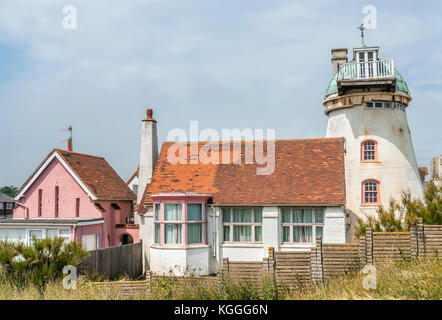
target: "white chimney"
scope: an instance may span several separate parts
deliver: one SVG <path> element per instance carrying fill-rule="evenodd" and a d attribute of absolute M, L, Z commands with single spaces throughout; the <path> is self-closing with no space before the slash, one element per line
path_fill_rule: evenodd
<path fill-rule="evenodd" d="M 345 48 L 337 48 L 331 50 L 332 56 L 332 60 L 331 58 L 332 64 L 332 70 L 333 74 L 337 72 L 340 64 L 347 63 L 348 61 L 348 56 L 347 58 L 348 50 Z"/>
<path fill-rule="evenodd" d="M 147 184 L 150 183 L 158 156 L 157 122 L 153 118 L 153 113 L 152 109 L 147 109 L 147 118 L 142 120 L 141 142 L 140 153 L 139 171 L 138 182 L 137 203 L 140 203 L 144 193 Z"/>

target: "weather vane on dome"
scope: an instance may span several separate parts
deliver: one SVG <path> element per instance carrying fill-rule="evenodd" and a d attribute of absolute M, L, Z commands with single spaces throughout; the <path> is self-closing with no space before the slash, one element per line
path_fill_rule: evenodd
<path fill-rule="evenodd" d="M 356 28 L 359 29 L 361 32 L 361 37 L 362 43 L 362 47 L 365 47 L 364 36 L 364 30 L 367 30 L 366 26 L 365 28 L 362 22 L 361 25 L 358 27 Z"/>

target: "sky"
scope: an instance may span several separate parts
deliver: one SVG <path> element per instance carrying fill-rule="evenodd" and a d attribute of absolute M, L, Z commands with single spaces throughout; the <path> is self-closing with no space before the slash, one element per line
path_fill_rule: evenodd
<path fill-rule="evenodd" d="M 431 158 L 442 152 L 442 18 L 442 1 L 365 1 L 221 0 L 134 0 L 128 1 L 106 0 L 0 0 L 0 186 L 9 185 L 20 186 L 53 148 L 66 148 L 67 132 L 61 130 L 72 124 L 74 151 L 104 156 L 125 181 L 131 176 L 138 165 L 141 123 L 147 106 L 153 108 L 160 142 L 166 141 L 169 130 L 180 127 L 188 132 L 190 121 L 197 120 L 200 128 L 276 129 L 276 138 L 320 138 L 325 136 L 327 121 L 322 103 L 324 91 L 331 76 L 331 48 L 351 48 L 360 46 L 360 33 L 356 28 L 366 16 L 363 12 L 364 5 L 372 5 L 377 9 L 376 29 L 366 30 L 366 44 L 380 46 L 380 58 L 395 58 L 395 65 L 407 81 L 413 99 L 407 111 L 416 157 L 419 165 L 428 166 Z M 62 12 L 65 5 L 74 5 L 77 11 L 77 29 L 63 29 L 63 21 L 67 15 Z"/>

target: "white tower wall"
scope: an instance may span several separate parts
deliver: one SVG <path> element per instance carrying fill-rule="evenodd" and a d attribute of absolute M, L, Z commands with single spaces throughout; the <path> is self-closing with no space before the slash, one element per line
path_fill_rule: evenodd
<path fill-rule="evenodd" d="M 353 212 L 357 216 L 363 218 L 367 215 L 375 215 L 377 205 L 362 205 L 362 182 L 368 179 L 373 179 L 380 182 L 380 201 L 382 205 L 388 206 L 391 199 L 400 200 L 402 191 L 410 192 L 413 197 L 422 197 L 423 187 L 418 170 L 405 110 L 393 109 L 367 109 L 362 104 L 350 107 L 329 111 L 329 115 L 326 137 L 345 137 L 346 208 Z M 361 162 L 361 143 L 366 140 L 377 140 L 378 152 L 378 161 Z M 353 215 L 349 232 L 350 239 L 357 222 Z"/>

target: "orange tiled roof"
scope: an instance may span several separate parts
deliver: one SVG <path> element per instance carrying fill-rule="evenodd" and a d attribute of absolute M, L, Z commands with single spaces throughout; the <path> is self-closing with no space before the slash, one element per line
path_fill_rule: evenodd
<path fill-rule="evenodd" d="M 275 169 L 272 175 L 256 175 L 256 167 L 266 167 L 264 165 L 244 163 L 245 141 L 240 142 L 242 146 L 240 154 L 230 155 L 236 158 L 241 156 L 241 164 L 204 164 L 199 161 L 195 164 L 171 164 L 167 159 L 168 150 L 174 143 L 169 141 L 163 144 L 151 182 L 147 187 L 143 198 L 141 202 L 147 205 L 152 203 L 151 195 L 162 193 L 188 193 L 211 194 L 214 204 L 246 204 L 255 205 L 264 204 L 323 205 L 327 204 L 340 205 L 345 203 L 344 144 L 344 138 L 275 140 Z M 211 142 L 219 145 L 219 152 L 210 153 L 213 157 L 221 159 L 222 142 Z M 186 159 L 194 159 L 194 155 L 189 152 Z M 206 143 L 201 141 L 198 145 L 198 151 Z M 189 147 L 191 143 L 183 143 Z M 266 150 L 266 141 L 263 148 Z"/>
<path fill-rule="evenodd" d="M 135 195 L 117 173 L 103 157 L 96 156 L 57 149 L 55 149 L 77 175 L 79 178 L 96 197 L 100 199 L 123 199 L 132 200 L 137 199 Z"/>

